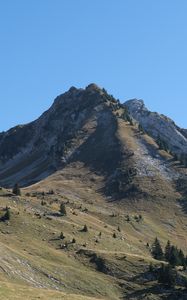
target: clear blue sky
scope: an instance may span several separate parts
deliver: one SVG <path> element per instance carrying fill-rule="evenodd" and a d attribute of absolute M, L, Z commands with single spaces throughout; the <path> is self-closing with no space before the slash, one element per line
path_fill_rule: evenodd
<path fill-rule="evenodd" d="M 57 95 L 67 90 L 71 86 L 83 87 L 92 82 L 104 87 L 112 94 L 123 102 L 131 98 L 142 98 L 152 111 L 158 111 L 172 117 L 181 126 L 187 128 L 187 16 L 187 0 L 181 0 L 45 0 L 0 0 L 0 101 L 1 105 L 0 114 L 0 131 L 5 130 L 17 124 L 25 123 L 34 119 L 50 106 Z"/>

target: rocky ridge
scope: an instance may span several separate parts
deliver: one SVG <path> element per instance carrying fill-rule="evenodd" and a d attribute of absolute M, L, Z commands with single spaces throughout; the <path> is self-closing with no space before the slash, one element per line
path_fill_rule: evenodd
<path fill-rule="evenodd" d="M 132 99 L 128 101 L 124 104 L 127 108 L 133 119 L 140 123 L 144 130 L 150 134 L 150 135 L 156 139 L 161 138 L 167 144 L 169 148 L 173 153 L 179 154 L 187 154 L 187 137 L 186 130 L 180 128 L 175 124 L 173 120 L 163 115 L 156 112 L 152 112 L 147 109 L 145 105 L 143 100 Z"/>

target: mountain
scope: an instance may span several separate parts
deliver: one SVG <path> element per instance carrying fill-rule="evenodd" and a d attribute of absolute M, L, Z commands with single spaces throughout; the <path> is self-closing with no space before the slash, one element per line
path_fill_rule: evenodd
<path fill-rule="evenodd" d="M 127 299 L 136 300 L 187 299 L 186 287 L 187 273 L 185 269 L 187 219 L 187 169 L 185 163 L 176 158 L 186 151 L 186 129 L 181 129 L 170 119 L 157 113 L 150 113 L 141 100 L 131 100 L 122 104 L 106 91 L 95 84 L 91 84 L 84 89 L 72 88 L 55 99 L 51 107 L 35 121 L 25 125 L 20 125 L 0 134 L 0 209 L 0 280 L 1 292 L 0 299 L 23 299 L 110 300 Z M 168 265 L 164 256 L 154 257 L 152 244 L 157 236 L 164 252 L 168 239 L 175 247 L 173 251 L 178 265 L 166 273 L 165 284 L 160 275 L 167 271 L 161 264 Z M 12 194 L 12 187 L 17 182 L 21 187 L 21 195 Z M 180 253 L 180 261 L 176 250 L 182 249 L 184 256 Z M 166 146 L 161 148 L 161 143 Z"/>
<path fill-rule="evenodd" d="M 152 112 L 148 110 L 142 100 L 133 99 L 128 101 L 124 104 L 128 109 L 132 117 L 139 123 L 140 123 L 143 128 L 147 132 L 156 139 L 160 138 L 167 144 L 169 148 L 173 153 L 179 154 L 187 154 L 187 130 L 179 128 L 171 119 L 163 115 L 156 112 Z"/>
<path fill-rule="evenodd" d="M 91 84 L 85 90 L 72 87 L 69 91 L 57 97 L 54 102 L 51 108 L 35 121 L 26 125 L 14 127 L 7 132 L 0 134 L 0 183 L 5 186 L 11 186 L 18 182 L 22 185 L 33 183 L 45 177 L 75 160 L 79 160 L 93 167 L 97 171 L 111 172 L 112 169 L 116 168 L 119 158 L 120 152 L 118 143 L 115 134 L 117 123 L 113 110 L 118 108 L 119 104 L 113 100 L 107 99 L 107 94 L 105 93 L 95 85 Z M 113 162 L 108 164 L 109 159 Z M 95 158 L 95 163 L 92 162 Z"/>

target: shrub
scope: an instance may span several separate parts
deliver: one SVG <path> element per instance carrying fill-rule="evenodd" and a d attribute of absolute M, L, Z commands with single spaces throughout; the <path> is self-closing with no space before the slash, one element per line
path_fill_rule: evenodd
<path fill-rule="evenodd" d="M 88 228 L 87 225 L 84 225 L 83 230 L 82 228 L 82 232 L 88 232 Z"/>
<path fill-rule="evenodd" d="M 128 214 L 126 217 L 126 221 L 129 222 L 130 220 L 130 218 Z"/>
<path fill-rule="evenodd" d="M 60 234 L 60 239 L 64 239 L 65 237 L 62 231 Z"/>
<path fill-rule="evenodd" d="M 121 231 L 121 229 L 119 225 L 117 229 L 120 233 Z"/>
<path fill-rule="evenodd" d="M 149 264 L 149 272 L 151 272 L 151 274 L 154 270 L 154 268 L 152 262 Z"/>
<path fill-rule="evenodd" d="M 60 205 L 60 210 L 59 210 L 61 214 L 62 216 L 63 214 L 63 216 L 67 214 L 66 211 L 65 205 L 66 204 L 62 203 Z"/>
<path fill-rule="evenodd" d="M 54 190 L 52 189 L 51 188 L 48 192 L 48 194 L 53 195 L 54 194 Z"/>
<path fill-rule="evenodd" d="M 18 183 L 16 183 L 13 188 L 12 192 L 16 195 L 20 196 L 21 195 L 21 191 L 19 186 Z"/>
<path fill-rule="evenodd" d="M 139 132 L 144 133 L 145 133 L 145 132 L 141 124 L 139 124 L 138 127 Z"/>
<path fill-rule="evenodd" d="M 10 210 L 7 206 L 6 209 L 6 211 L 3 217 L 2 218 L 3 221 L 7 221 L 10 220 L 11 215 L 10 214 Z"/>

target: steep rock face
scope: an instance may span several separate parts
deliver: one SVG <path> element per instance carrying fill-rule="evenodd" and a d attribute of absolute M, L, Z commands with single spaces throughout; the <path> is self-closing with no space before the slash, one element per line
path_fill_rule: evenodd
<path fill-rule="evenodd" d="M 161 114 L 154 112 L 149 111 L 142 100 L 133 99 L 128 101 L 124 104 L 128 109 L 128 110 L 131 115 L 137 122 L 141 124 L 145 131 L 146 131 L 150 134 L 156 139 L 159 137 L 165 142 L 166 142 L 170 150 L 171 150 L 175 153 L 180 154 L 187 154 L 187 135 L 185 129 L 181 129 L 169 118 Z"/>
<path fill-rule="evenodd" d="M 115 135 L 117 124 L 116 118 L 113 112 L 114 108 L 119 106 L 119 103 L 113 99 L 104 91 L 94 84 L 90 84 L 86 89 L 77 89 L 73 87 L 67 92 L 57 97 L 49 110 L 43 113 L 41 117 L 35 121 L 26 125 L 17 126 L 6 132 L 0 134 L 0 184 L 6 186 L 12 186 L 16 181 L 23 185 L 30 184 L 39 180 L 47 176 L 56 170 L 64 166 L 72 161 L 79 160 L 88 165 L 97 171 L 105 172 L 109 172 L 116 167 L 120 156 L 120 146 Z M 110 159 L 112 163 L 109 164 Z"/>

